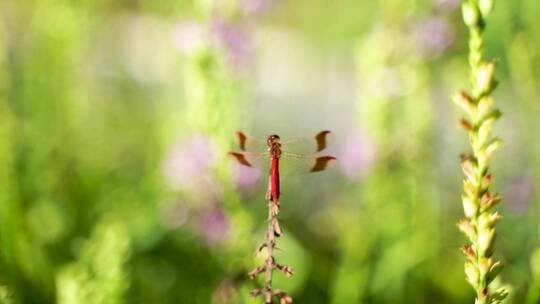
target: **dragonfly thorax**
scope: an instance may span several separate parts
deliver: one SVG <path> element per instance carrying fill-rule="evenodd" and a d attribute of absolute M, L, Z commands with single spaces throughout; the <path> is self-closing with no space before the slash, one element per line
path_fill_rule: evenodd
<path fill-rule="evenodd" d="M 275 157 L 279 158 L 281 155 L 281 147 L 280 138 L 278 135 L 274 134 L 273 135 L 269 135 L 267 139 L 268 151 L 271 157 Z"/>

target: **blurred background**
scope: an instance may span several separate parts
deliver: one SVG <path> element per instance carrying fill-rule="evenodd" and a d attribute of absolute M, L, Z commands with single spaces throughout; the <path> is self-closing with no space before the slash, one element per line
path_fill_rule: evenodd
<path fill-rule="evenodd" d="M 234 146 L 233 132 L 238 128 L 261 139 L 274 132 L 284 137 L 309 137 L 323 129 L 333 130 L 329 152 L 340 159 L 336 166 L 324 173 L 283 177 L 280 222 L 286 234 L 278 240 L 277 260 L 294 267 L 296 275 L 288 280 L 280 273 L 275 274 L 275 286 L 291 293 L 296 303 L 472 303 L 475 295 L 464 279 L 460 246 L 466 242 L 454 224 L 461 218 L 461 178 L 458 155 L 468 150 L 467 135 L 456 126 L 460 114 L 450 100 L 455 92 L 468 88 L 467 33 L 462 23 L 458 0 L 293 0 L 0 0 L 0 302 L 5 303 L 261 303 L 249 297 L 249 291 L 262 282 L 249 280 L 246 274 L 265 257 L 255 258 L 255 248 L 263 241 L 266 224 L 265 194 L 266 172 L 237 168 L 225 155 Z M 540 43 L 537 0 L 499 1 L 487 24 L 485 57 L 498 59 L 496 103 L 505 114 L 493 130 L 506 144 L 492 160 L 496 191 L 503 195 L 495 255 L 507 265 L 496 285 L 505 285 L 512 291 L 508 303 L 540 303 L 540 266 L 539 227 L 540 143 L 538 136 L 540 105 L 538 51 Z"/>

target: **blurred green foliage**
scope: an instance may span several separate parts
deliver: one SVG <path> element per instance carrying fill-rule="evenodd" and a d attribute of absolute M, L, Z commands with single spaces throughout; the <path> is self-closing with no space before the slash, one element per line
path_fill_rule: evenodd
<path fill-rule="evenodd" d="M 233 166 L 225 155 L 233 146 L 233 130 L 241 129 L 262 138 L 273 132 L 285 137 L 308 136 L 322 129 L 330 129 L 335 139 L 329 150 L 340 159 L 336 167 L 320 175 L 283 176 L 281 223 L 286 235 L 278 241 L 278 258 L 295 269 L 296 276 L 287 280 L 276 274 L 276 286 L 291 292 L 296 303 L 472 303 L 474 295 L 464 278 L 459 248 L 465 241 L 454 225 L 462 215 L 460 197 L 462 179 L 457 155 L 468 148 L 465 137 L 456 126 L 458 117 L 449 96 L 468 85 L 466 34 L 456 0 L 302 1 L 257 0 L 137 1 L 5 0 L 0 2 L 0 303 L 255 303 L 248 291 L 261 282 L 250 282 L 246 274 L 257 262 L 253 251 L 263 239 L 266 216 L 264 198 L 265 170 L 258 176 Z M 496 179 L 494 189 L 503 195 L 502 220 L 498 227 L 497 258 L 507 264 L 498 283 L 510 286 L 510 303 L 537 303 L 540 299 L 539 229 L 540 142 L 537 138 L 540 95 L 538 87 L 540 34 L 536 14 L 540 6 L 537 0 L 498 1 L 486 33 L 486 57 L 500 60 L 496 76 L 501 84 L 493 98 L 505 114 L 493 131 L 507 143 L 492 163 Z"/>

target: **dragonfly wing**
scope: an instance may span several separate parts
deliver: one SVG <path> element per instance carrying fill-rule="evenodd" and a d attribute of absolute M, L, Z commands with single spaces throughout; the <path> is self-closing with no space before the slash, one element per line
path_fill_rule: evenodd
<path fill-rule="evenodd" d="M 282 156 L 280 160 L 280 171 L 285 175 L 291 175 L 308 173 L 317 172 L 323 171 L 329 168 L 335 163 L 336 159 L 334 156 L 325 155 L 321 156 L 317 155 L 305 155 L 283 152 Z"/>
<path fill-rule="evenodd" d="M 323 130 L 315 135 L 315 139 L 317 144 L 317 152 L 324 150 L 327 146 L 327 135 L 331 132 L 327 130 Z"/>
<path fill-rule="evenodd" d="M 336 157 L 330 156 L 322 156 L 314 158 L 310 171 L 311 172 L 316 172 L 326 170 L 329 165 L 332 162 L 336 160 Z"/>
<path fill-rule="evenodd" d="M 240 131 L 236 131 L 235 134 L 237 138 L 237 143 L 239 147 L 242 151 L 246 151 L 246 145 L 247 137 L 244 133 Z"/>
<path fill-rule="evenodd" d="M 234 183 L 239 190 L 246 191 L 251 191 L 258 185 L 261 178 L 267 176 L 269 162 L 268 159 L 268 153 L 233 152 L 229 152 L 228 155 L 232 160 L 231 173 Z"/>
<path fill-rule="evenodd" d="M 266 160 L 268 156 L 268 152 L 247 152 L 249 151 L 242 152 L 230 151 L 227 156 L 231 157 L 236 164 L 248 167 L 257 168 L 261 168 L 264 164 L 264 160 Z"/>
<path fill-rule="evenodd" d="M 305 154 L 310 155 L 322 151 L 327 148 L 329 140 L 329 136 L 328 136 L 331 132 L 327 130 L 324 130 L 317 133 L 311 138 L 295 138 L 281 141 L 283 151 L 300 154 Z"/>
<path fill-rule="evenodd" d="M 327 155 L 322 156 L 315 154 L 327 148 L 330 131 L 324 130 L 317 133 L 311 138 L 298 138 L 281 141 L 282 147 L 282 157 L 280 163 L 280 173 L 285 175 L 302 173 L 317 172 L 327 169 L 337 158 Z M 266 141 L 258 140 L 241 131 L 235 131 L 237 145 L 241 151 L 229 152 L 229 156 L 231 156 L 237 164 L 247 167 L 267 168 L 269 154 L 267 151 L 268 147 Z"/>
<path fill-rule="evenodd" d="M 266 142 L 252 137 L 241 131 L 237 131 L 235 132 L 236 142 L 237 146 L 243 151 L 250 151 L 254 152 L 265 151 L 267 148 L 267 144 Z"/>
<path fill-rule="evenodd" d="M 252 162 L 248 159 L 244 153 L 234 152 L 230 152 L 227 154 L 235 159 L 235 160 L 238 164 L 246 166 L 251 167 L 253 166 Z"/>

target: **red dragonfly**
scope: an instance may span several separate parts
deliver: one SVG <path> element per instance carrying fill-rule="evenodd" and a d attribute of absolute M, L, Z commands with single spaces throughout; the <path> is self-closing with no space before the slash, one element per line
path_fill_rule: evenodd
<path fill-rule="evenodd" d="M 255 158 L 266 156 L 270 158 L 270 172 L 268 189 L 266 195 L 266 199 L 273 201 L 278 207 L 280 192 L 280 159 L 283 157 L 303 160 L 303 164 L 307 165 L 303 171 L 308 172 L 317 172 L 325 170 L 332 161 L 336 160 L 336 157 L 328 155 L 321 156 L 314 154 L 301 154 L 288 152 L 286 147 L 301 143 L 305 144 L 306 140 L 308 145 L 313 147 L 312 151 L 307 151 L 311 153 L 317 153 L 323 150 L 327 147 L 327 137 L 330 131 L 324 130 L 316 134 L 312 140 L 296 139 L 285 141 L 281 141 L 280 137 L 275 134 L 269 135 L 265 141 L 252 139 L 244 133 L 240 131 L 236 131 L 237 142 L 240 152 L 229 152 L 228 154 L 234 158 L 237 163 L 244 166 L 253 167 Z M 258 150 L 251 151 L 253 146 L 259 146 Z M 261 151 L 265 146 L 267 151 Z"/>

